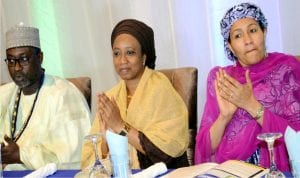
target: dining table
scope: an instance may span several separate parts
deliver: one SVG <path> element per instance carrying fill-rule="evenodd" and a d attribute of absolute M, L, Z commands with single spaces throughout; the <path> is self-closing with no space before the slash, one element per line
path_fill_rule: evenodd
<path fill-rule="evenodd" d="M 74 178 L 74 176 L 81 170 L 58 170 L 53 174 L 48 176 L 47 178 Z M 3 171 L 3 178 L 9 177 L 12 178 L 18 178 L 23 177 L 31 173 L 33 171 L 31 170 L 24 170 L 20 171 Z M 291 178 L 293 177 L 291 173 L 292 172 L 284 172 L 285 177 L 287 178 Z M 157 176 L 160 177 L 170 172 L 175 169 L 168 169 L 168 171 L 164 174 Z M 139 170 L 133 169 L 132 172 L 134 174 L 142 170 Z"/>
<path fill-rule="evenodd" d="M 46 177 L 48 178 L 74 178 L 74 176 L 81 170 L 58 170 L 53 174 Z M 31 173 L 33 171 L 31 170 L 23 170 L 19 171 L 3 171 L 3 178 L 9 177 L 12 178 L 18 178 L 23 177 Z M 137 173 L 142 170 L 133 169 L 132 171 L 132 175 L 133 174 Z M 167 172 L 159 176 L 158 177 L 162 176 L 172 171 L 174 169 L 169 169 Z"/>
<path fill-rule="evenodd" d="M 55 173 L 47 177 L 52 178 L 72 178 L 70 177 L 74 178 L 74 176 L 81 170 L 57 170 Z M 25 176 L 31 173 L 33 171 L 31 170 L 23 170 L 19 171 L 3 171 L 3 178 L 9 177 L 14 178 L 24 177 Z"/>

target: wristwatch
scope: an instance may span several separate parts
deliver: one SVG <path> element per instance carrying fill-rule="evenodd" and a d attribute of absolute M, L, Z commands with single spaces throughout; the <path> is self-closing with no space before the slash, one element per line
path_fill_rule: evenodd
<path fill-rule="evenodd" d="M 131 127 L 128 123 L 124 122 L 123 122 L 124 126 L 120 132 L 119 131 L 119 135 L 126 136 L 127 136 L 128 133 L 131 128 Z"/>
<path fill-rule="evenodd" d="M 254 118 L 256 120 L 260 119 L 263 115 L 264 107 L 262 106 L 257 110 L 256 115 Z"/>

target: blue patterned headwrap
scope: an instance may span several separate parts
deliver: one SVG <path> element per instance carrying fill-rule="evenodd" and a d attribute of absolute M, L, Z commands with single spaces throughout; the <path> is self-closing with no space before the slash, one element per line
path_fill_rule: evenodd
<path fill-rule="evenodd" d="M 243 3 L 236 5 L 229 9 L 226 13 L 222 19 L 220 23 L 221 31 L 221 33 L 224 39 L 224 44 L 225 52 L 228 58 L 232 61 L 238 60 L 237 59 L 231 51 L 228 46 L 228 42 L 230 34 L 230 30 L 233 24 L 238 20 L 244 18 L 252 18 L 258 22 L 264 29 L 267 29 L 267 24 L 268 26 L 267 20 L 259 7 L 258 8 L 255 4 L 247 3 Z"/>

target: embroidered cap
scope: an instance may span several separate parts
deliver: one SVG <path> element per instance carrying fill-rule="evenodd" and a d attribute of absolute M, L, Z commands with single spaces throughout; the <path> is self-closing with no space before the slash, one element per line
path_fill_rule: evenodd
<path fill-rule="evenodd" d="M 228 46 L 228 42 L 230 34 L 230 30 L 233 24 L 238 20 L 244 18 L 252 18 L 258 22 L 264 29 L 267 29 L 267 24 L 268 26 L 267 20 L 259 7 L 254 4 L 248 3 L 242 3 L 237 5 L 236 5 L 229 9 L 226 13 L 222 19 L 220 23 L 221 31 L 221 33 L 224 39 L 224 44 L 225 52 L 228 58 L 233 61 L 238 59 L 233 55 L 233 54 L 229 48 Z"/>
<path fill-rule="evenodd" d="M 37 28 L 24 26 L 23 22 L 22 24 L 21 22 L 20 24 L 14 27 L 13 27 L 6 32 L 6 49 L 14 48 L 17 47 L 30 46 L 40 48 L 39 30 Z"/>

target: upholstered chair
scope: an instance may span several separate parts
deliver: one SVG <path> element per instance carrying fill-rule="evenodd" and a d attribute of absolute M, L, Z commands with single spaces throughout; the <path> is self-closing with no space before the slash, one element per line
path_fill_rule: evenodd
<path fill-rule="evenodd" d="M 89 77 L 77 77 L 75 78 L 67 78 L 67 80 L 68 80 L 76 86 L 82 93 L 86 99 L 88 104 L 91 110 L 91 78 Z"/>
<path fill-rule="evenodd" d="M 194 165 L 194 157 L 195 139 L 197 131 L 197 75 L 198 71 L 197 68 L 193 67 L 184 67 L 180 68 L 166 69 L 158 70 L 163 73 L 168 77 L 175 89 L 179 94 L 182 98 L 186 105 L 188 109 L 189 117 L 189 144 L 187 152 L 188 160 L 190 165 Z"/>

